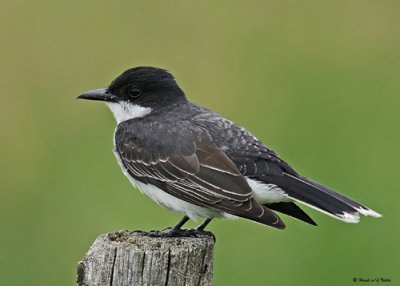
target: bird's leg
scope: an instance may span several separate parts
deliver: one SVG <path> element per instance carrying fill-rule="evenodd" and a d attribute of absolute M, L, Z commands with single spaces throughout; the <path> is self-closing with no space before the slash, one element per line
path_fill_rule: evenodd
<path fill-rule="evenodd" d="M 181 230 L 181 228 L 189 219 L 190 218 L 185 215 L 172 229 L 171 227 L 171 230 L 167 233 L 171 235 L 177 233 Z"/>
<path fill-rule="evenodd" d="M 214 234 L 212 232 L 208 231 L 206 231 L 204 230 L 206 226 L 210 223 L 213 218 L 207 218 L 207 219 L 203 221 L 203 223 L 196 228 L 195 231 L 198 233 L 211 235 L 214 241 L 214 243 L 216 242 L 216 238 Z"/>
<path fill-rule="evenodd" d="M 205 227 L 211 222 L 212 218 L 207 218 L 203 223 L 196 228 L 196 230 L 200 231 L 204 231 Z"/>
<path fill-rule="evenodd" d="M 178 237 L 191 236 L 195 236 L 199 234 L 207 234 L 212 236 L 215 243 L 215 237 L 213 233 L 206 231 L 204 231 L 204 228 L 211 222 L 212 218 L 207 218 L 201 225 L 196 228 L 192 229 L 181 229 L 181 228 L 189 219 L 190 218 L 185 215 L 173 228 L 166 228 L 163 230 L 167 229 L 171 229 L 167 232 L 159 231 L 150 231 L 150 232 L 145 235 L 147 235 L 151 237 Z"/>

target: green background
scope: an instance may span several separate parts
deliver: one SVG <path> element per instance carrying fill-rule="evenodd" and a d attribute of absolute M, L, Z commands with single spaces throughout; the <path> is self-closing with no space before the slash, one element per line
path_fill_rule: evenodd
<path fill-rule="evenodd" d="M 0 285 L 74 285 L 76 265 L 99 234 L 122 229 L 158 229 L 175 224 L 181 216 L 160 207 L 134 189 L 122 174 L 112 152 L 112 138 L 115 122 L 104 104 L 74 100 L 79 93 L 106 86 L 125 69 L 140 65 L 151 65 L 166 68 L 173 73 L 191 101 L 206 106 L 244 126 L 276 151 L 300 173 L 334 188 L 384 214 L 382 219 L 362 217 L 360 225 L 347 224 L 304 207 L 320 226 L 314 227 L 284 216 L 288 229 L 281 231 L 243 220 L 216 220 L 208 227 L 218 236 L 215 251 L 215 285 L 354 285 L 352 278 L 391 278 L 393 286 L 400 282 L 398 182 L 400 166 L 400 1 L 349 1 L 54 1 L 3 1 L 0 10 L 1 49 L 0 60 L 1 119 L 0 226 Z"/>

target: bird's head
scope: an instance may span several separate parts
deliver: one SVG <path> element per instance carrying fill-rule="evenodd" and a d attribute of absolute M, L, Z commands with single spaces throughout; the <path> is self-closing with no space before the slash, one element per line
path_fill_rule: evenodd
<path fill-rule="evenodd" d="M 102 101 L 106 102 L 112 111 L 118 123 L 130 119 L 144 116 L 148 114 L 152 111 L 172 104 L 186 101 L 185 93 L 179 87 L 173 75 L 167 71 L 163 69 L 152 67 L 136 67 L 127 70 L 115 79 L 108 87 L 89 91 L 78 96 L 79 99 L 84 99 Z"/>

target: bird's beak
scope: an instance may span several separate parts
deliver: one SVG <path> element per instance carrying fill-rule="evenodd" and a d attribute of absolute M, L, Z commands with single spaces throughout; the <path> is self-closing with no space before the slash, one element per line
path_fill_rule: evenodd
<path fill-rule="evenodd" d="M 103 88 L 99 89 L 93 90 L 83 93 L 76 98 L 78 99 L 82 99 L 93 100 L 111 102 L 117 102 L 119 98 L 116 96 L 108 92 L 107 88 Z"/>

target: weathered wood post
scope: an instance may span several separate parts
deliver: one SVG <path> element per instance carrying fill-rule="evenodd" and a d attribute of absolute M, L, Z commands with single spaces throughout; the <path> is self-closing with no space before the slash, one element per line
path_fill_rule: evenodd
<path fill-rule="evenodd" d="M 213 271 L 213 260 L 214 238 L 211 233 L 199 234 L 195 236 L 175 237 L 150 237 L 149 233 L 139 232 L 121 231 L 118 232 L 100 235 L 95 241 L 83 259 L 78 263 L 77 280 L 77 286 L 90 285 L 166 285 L 173 286 L 212 285 Z"/>

